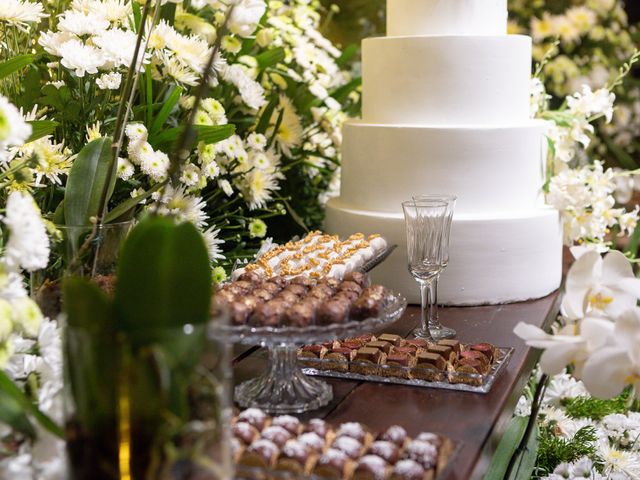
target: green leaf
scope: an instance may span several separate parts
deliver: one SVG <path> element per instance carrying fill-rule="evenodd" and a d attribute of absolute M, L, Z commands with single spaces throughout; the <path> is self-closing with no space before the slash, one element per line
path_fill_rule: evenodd
<path fill-rule="evenodd" d="M 10 59 L 0 63 L 0 78 L 3 78 L 33 63 L 36 59 L 36 55 L 30 54 L 16 56 Z"/>
<path fill-rule="evenodd" d="M 256 58 L 258 65 L 261 70 L 265 70 L 267 68 L 277 64 L 281 62 L 285 59 L 285 50 L 281 47 L 271 49 L 259 54 Z"/>
<path fill-rule="evenodd" d="M 38 422 L 41 426 L 51 433 L 60 438 L 64 438 L 64 431 L 47 416 L 40 411 L 36 406 L 14 383 L 4 372 L 0 370 L 0 419 L 10 425 L 17 430 L 29 436 L 35 435 L 35 431 L 25 413 L 31 414 Z"/>
<path fill-rule="evenodd" d="M 18 398 L 24 395 L 4 372 L 0 370 L 0 421 L 17 431 L 33 439 L 36 433 L 34 428 L 26 413 L 26 409 L 23 406 L 23 402 Z"/>
<path fill-rule="evenodd" d="M 152 196 L 152 194 L 160 189 L 166 183 L 158 183 L 145 192 L 135 197 L 128 199 L 121 203 L 107 214 L 104 219 L 105 223 L 113 222 L 145 200 Z"/>
<path fill-rule="evenodd" d="M 103 137 L 90 142 L 81 150 L 73 164 L 68 177 L 64 200 L 65 204 L 65 221 L 68 226 L 82 226 L 91 224 L 90 218 L 98 215 L 99 204 L 101 195 L 104 189 L 108 189 L 108 198 L 110 198 L 115 185 L 116 175 L 112 176 L 110 185 L 106 185 L 109 174 L 112 155 L 111 144 L 113 140 L 109 137 Z"/>
<path fill-rule="evenodd" d="M 180 97 L 184 90 L 181 86 L 176 86 L 171 93 L 163 103 L 161 109 L 158 113 L 151 127 L 151 134 L 153 134 L 160 130 L 165 123 L 170 114 L 177 103 L 179 101 Z"/>
<path fill-rule="evenodd" d="M 273 112 L 279 101 L 278 95 L 273 95 L 270 101 L 265 108 L 256 127 L 256 132 L 261 134 L 265 134 L 269 126 L 270 122 Z"/>
<path fill-rule="evenodd" d="M 348 97 L 351 92 L 355 90 L 362 85 L 362 79 L 363 78 L 359 77 L 352 80 L 346 84 L 336 89 L 330 93 L 330 96 L 339 102 L 344 102 Z"/>
<path fill-rule="evenodd" d="M 538 439 L 539 430 L 536 424 L 533 430 L 527 444 L 525 451 L 522 453 L 517 461 L 515 470 L 511 476 L 511 480 L 530 480 L 536 465 L 539 444 Z"/>
<path fill-rule="evenodd" d="M 527 417 L 514 417 L 509 425 L 498 446 L 491 463 L 484 477 L 485 480 L 489 480 L 504 479 L 509 463 L 517 448 L 525 432 L 529 418 Z"/>
<path fill-rule="evenodd" d="M 28 121 L 27 123 L 31 125 L 32 129 L 32 135 L 27 139 L 26 143 L 28 143 L 36 140 L 50 134 L 54 132 L 56 127 L 60 125 L 58 122 L 46 120 L 39 120 L 35 121 Z"/>
<path fill-rule="evenodd" d="M 150 217 L 140 222 L 129 235 L 121 253 L 118 271 L 115 304 L 121 331 L 130 332 L 158 327 L 162 328 L 180 326 L 188 323 L 201 324 L 208 320 L 211 297 L 211 274 L 207 249 L 202 237 L 194 225 L 188 223 L 176 224 L 172 218 Z"/>
<path fill-rule="evenodd" d="M 76 420 L 83 427 L 104 435 L 104 429 L 114 429 L 116 404 L 115 388 L 117 383 L 115 370 L 117 355 L 114 329 L 115 321 L 109 300 L 99 287 L 84 278 L 66 277 L 63 284 L 63 303 L 67 317 L 67 325 L 64 344 L 65 354 L 68 360 L 65 364 L 66 376 L 69 381 L 74 403 Z"/>
<path fill-rule="evenodd" d="M 340 57 L 335 61 L 339 67 L 343 67 L 357 54 L 359 50 L 359 46 L 356 44 L 351 44 L 344 48 Z"/>
<path fill-rule="evenodd" d="M 216 143 L 232 136 L 235 132 L 235 126 L 231 124 L 225 125 L 217 125 L 213 126 L 201 125 L 194 125 L 194 129 L 197 135 L 197 140 L 202 141 L 208 144 Z M 163 149 L 170 148 L 182 132 L 183 127 L 176 127 L 164 131 L 149 142 L 156 148 Z"/>

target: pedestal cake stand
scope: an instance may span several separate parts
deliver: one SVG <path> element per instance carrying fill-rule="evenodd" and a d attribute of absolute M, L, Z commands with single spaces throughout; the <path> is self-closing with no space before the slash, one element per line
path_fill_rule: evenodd
<path fill-rule="evenodd" d="M 407 301 L 401 294 L 391 293 L 385 299 L 384 305 L 379 316 L 361 321 L 348 320 L 344 323 L 325 326 L 316 325 L 302 328 L 298 327 L 282 327 L 222 326 L 217 328 L 233 342 L 249 345 L 258 345 L 268 348 L 268 368 L 262 376 L 246 381 L 235 388 L 235 401 L 243 408 L 256 407 L 270 413 L 300 413 L 317 409 L 329 403 L 333 397 L 332 387 L 319 379 L 306 376 L 302 371 L 297 361 L 297 347 L 303 345 L 324 342 L 370 332 L 387 327 L 398 320 L 406 309 Z"/>

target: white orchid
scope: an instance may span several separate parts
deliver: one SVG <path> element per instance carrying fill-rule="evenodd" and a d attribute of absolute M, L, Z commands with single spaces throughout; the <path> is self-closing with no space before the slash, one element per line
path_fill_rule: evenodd
<path fill-rule="evenodd" d="M 563 327 L 556 335 L 549 334 L 538 327 L 521 322 L 514 329 L 515 334 L 526 341 L 528 346 L 545 350 L 540 359 L 540 366 L 543 372 L 550 375 L 560 374 L 569 365 L 574 365 L 576 378 L 580 378 L 584 366 L 592 354 L 607 344 L 614 329 L 614 324 L 608 320 L 596 317 L 587 317 L 579 323 L 572 323 Z"/>
<path fill-rule="evenodd" d="M 635 385 L 636 396 L 640 398 L 640 308 L 636 307 L 625 312 L 616 319 L 614 331 L 606 346 L 593 354 L 585 364 L 583 372 L 583 381 L 592 395 L 602 398 L 611 398 L 619 394 L 625 386 Z"/>
<path fill-rule="evenodd" d="M 635 306 L 640 296 L 640 280 L 635 277 L 630 262 L 620 251 L 611 251 L 603 257 L 596 251 L 589 251 L 579 257 L 568 273 L 566 284 L 566 293 L 562 303 L 562 314 L 573 321 L 593 312 L 614 317 Z"/>

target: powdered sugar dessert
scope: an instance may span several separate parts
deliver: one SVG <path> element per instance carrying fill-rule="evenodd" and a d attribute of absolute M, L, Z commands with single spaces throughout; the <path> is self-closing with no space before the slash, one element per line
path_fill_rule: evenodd
<path fill-rule="evenodd" d="M 301 240 L 275 247 L 260 256 L 255 262 L 234 271 L 232 277 L 235 280 L 247 272 L 255 272 L 266 277 L 281 276 L 288 278 L 303 275 L 315 278 L 329 277 L 341 279 L 347 274 L 360 269 L 370 260 L 384 252 L 387 248 L 387 242 L 379 235 L 375 234 L 366 236 L 361 233 L 351 234 L 343 241 L 337 236 L 328 235 L 317 231 L 309 234 Z"/>

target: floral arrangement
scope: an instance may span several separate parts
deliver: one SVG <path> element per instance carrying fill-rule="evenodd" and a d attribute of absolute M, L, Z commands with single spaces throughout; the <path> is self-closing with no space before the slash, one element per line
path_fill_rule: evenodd
<path fill-rule="evenodd" d="M 531 35 L 534 42 L 534 59 L 540 63 L 548 53 L 549 48 L 557 42 L 558 47 L 548 59 L 543 68 L 544 85 L 554 109 L 563 104 L 565 98 L 582 89 L 584 84 L 594 91 L 605 88 L 623 63 L 632 56 L 638 37 L 637 26 L 630 25 L 625 10 L 625 2 L 618 0 L 563 0 L 545 1 L 509 0 L 510 21 L 509 26 L 510 33 L 519 33 Z M 610 164 L 633 170 L 640 167 L 633 158 L 638 151 L 637 137 L 640 132 L 640 89 L 636 76 L 628 76 L 620 84 L 608 89 L 617 95 L 617 107 L 610 118 L 596 122 L 594 126 L 598 133 L 590 146 L 590 151 Z"/>
<path fill-rule="evenodd" d="M 70 3 L 2 0 L 0 18 L 2 29 L 0 60 L 1 91 L 20 108 L 20 114 L 34 129 L 28 143 L 9 150 L 0 167 L 5 171 L 5 192 L 30 190 L 45 215 L 56 222 L 55 213 L 62 214 L 67 179 L 78 155 L 89 142 L 115 134 L 117 112 L 131 65 L 136 72 L 117 167 L 117 178 L 108 206 L 110 222 L 135 217 L 149 208 L 191 220 L 206 234 L 212 262 L 225 267 L 253 255 L 268 232 L 274 236 L 289 237 L 292 230 L 316 227 L 323 218 L 322 204 L 338 189 L 340 128 L 351 105 L 358 104 L 357 83 L 341 66 L 344 62 L 341 51 L 319 33 L 319 2 L 287 2 L 255 0 L 169 3 L 144 21 L 145 32 L 135 60 L 136 40 L 143 11 L 142 4 L 126 0 L 76 0 Z M 211 84 L 195 116 L 197 139 L 192 150 L 186 152 L 178 172 L 169 172 L 169 156 L 190 114 L 197 86 L 212 48 L 218 48 Z M 159 191 L 171 175 L 180 180 L 161 196 Z M 233 6 L 227 26 L 222 24 Z M 223 277 L 225 271 L 219 268 L 216 275 Z"/>
<path fill-rule="evenodd" d="M 23 283 L 23 273 L 46 267 L 49 255 L 49 243 L 47 231 L 39 210 L 31 196 L 23 192 L 12 192 L 8 198 L 6 208 L 0 220 L 3 243 L 0 249 L 0 369 L 0 382 L 2 386 L 0 397 L 2 427 L 0 431 L 0 477 L 5 478 L 64 478 L 64 444 L 59 438 L 60 431 L 54 422 L 62 422 L 62 365 L 61 336 L 57 323 L 44 318 L 35 302 L 29 297 Z M 15 131 L 3 136 L 2 142 L 16 144 L 15 127 L 29 131 L 19 122 L 9 124 Z"/>

